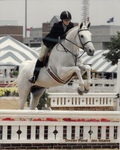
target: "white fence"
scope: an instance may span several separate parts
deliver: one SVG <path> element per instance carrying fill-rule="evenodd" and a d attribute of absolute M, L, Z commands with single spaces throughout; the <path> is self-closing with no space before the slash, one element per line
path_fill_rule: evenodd
<path fill-rule="evenodd" d="M 107 112 L 89 111 L 55 111 L 42 111 L 34 110 L 36 111 L 26 110 L 0 110 L 0 143 L 90 143 L 88 142 L 97 143 L 119 143 L 120 139 L 120 112 L 118 111 L 111 112 L 111 111 Z M 20 120 L 18 119 L 23 118 Z M 31 120 L 29 119 L 32 118 Z"/>
<path fill-rule="evenodd" d="M 110 80 L 112 79 L 92 79 L 92 85 L 90 89 L 91 92 L 113 92 L 115 89 L 116 81 L 118 80 L 114 79 Z"/>
<path fill-rule="evenodd" d="M 111 108 L 113 108 L 113 110 L 118 110 L 120 109 L 119 106 L 119 97 L 118 93 L 90 93 L 82 95 L 80 95 L 77 93 L 48 93 L 49 97 L 48 95 L 50 102 L 50 107 L 52 108 L 56 108 L 56 109 L 61 107 L 62 108 L 66 107 L 70 108 L 74 107 L 78 108 L 82 107 L 91 108 L 95 107 L 94 108 L 100 107 L 98 108 L 105 108 L 103 107 L 108 108 L 106 107 Z M 0 97 L 0 100 L 7 100 L 14 99 L 18 100 L 20 98 L 18 97 Z"/>
<path fill-rule="evenodd" d="M 16 78 L 12 78 L 8 76 L 6 77 L 0 77 L 0 84 L 8 84 L 16 80 Z"/>
<path fill-rule="evenodd" d="M 49 93 L 51 107 L 113 107 L 119 106 L 119 99 L 117 93 L 90 93 L 82 95 L 80 95 L 76 93 Z M 115 108 L 118 109 L 120 108 Z M 115 105 L 116 102 L 116 106 Z"/>

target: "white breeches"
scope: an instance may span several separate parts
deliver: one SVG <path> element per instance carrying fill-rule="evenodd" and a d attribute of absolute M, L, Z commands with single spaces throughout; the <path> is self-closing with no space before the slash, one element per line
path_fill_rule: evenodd
<path fill-rule="evenodd" d="M 43 59 L 46 53 L 48 52 L 49 48 L 46 47 L 43 43 L 42 41 L 41 48 L 39 55 L 39 60 L 42 61 L 43 61 Z"/>

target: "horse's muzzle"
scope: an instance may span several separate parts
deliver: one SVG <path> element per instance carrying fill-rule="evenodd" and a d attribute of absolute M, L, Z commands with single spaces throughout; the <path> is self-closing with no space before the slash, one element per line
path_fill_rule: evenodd
<path fill-rule="evenodd" d="M 87 52 L 87 53 L 89 56 L 93 56 L 95 51 L 94 49 L 89 49 Z"/>

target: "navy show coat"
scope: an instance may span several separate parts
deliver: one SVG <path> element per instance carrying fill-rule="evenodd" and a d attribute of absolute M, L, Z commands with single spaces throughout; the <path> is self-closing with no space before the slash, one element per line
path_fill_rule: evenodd
<path fill-rule="evenodd" d="M 53 27 L 52 27 L 50 32 L 47 36 L 43 38 L 43 41 L 44 45 L 45 45 L 49 48 L 53 48 L 59 41 L 59 36 L 60 38 L 61 39 L 65 39 L 66 34 L 70 29 L 74 27 L 74 25 L 71 21 L 69 24 L 66 28 L 65 32 L 64 30 L 63 23 L 61 20 L 60 22 L 54 23 Z"/>

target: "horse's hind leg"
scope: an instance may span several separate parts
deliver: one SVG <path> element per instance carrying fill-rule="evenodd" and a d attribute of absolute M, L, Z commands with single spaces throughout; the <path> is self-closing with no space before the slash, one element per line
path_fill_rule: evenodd
<path fill-rule="evenodd" d="M 33 110 L 35 109 L 39 102 L 40 97 L 41 97 L 46 89 L 42 87 L 38 87 L 37 89 L 33 90 L 32 91 L 32 95 L 31 93 L 32 96 L 30 102 L 30 109 Z"/>
<path fill-rule="evenodd" d="M 25 95 L 20 95 L 19 98 L 19 109 L 24 109 L 25 103 L 27 100 L 27 99 L 29 92 L 27 93 L 23 94 Z"/>
<path fill-rule="evenodd" d="M 30 87 L 28 85 L 27 88 L 22 87 L 24 86 L 19 87 L 21 86 L 18 86 L 19 100 L 19 109 L 24 109 L 25 103 L 27 100 L 28 95 L 30 91 Z"/>

